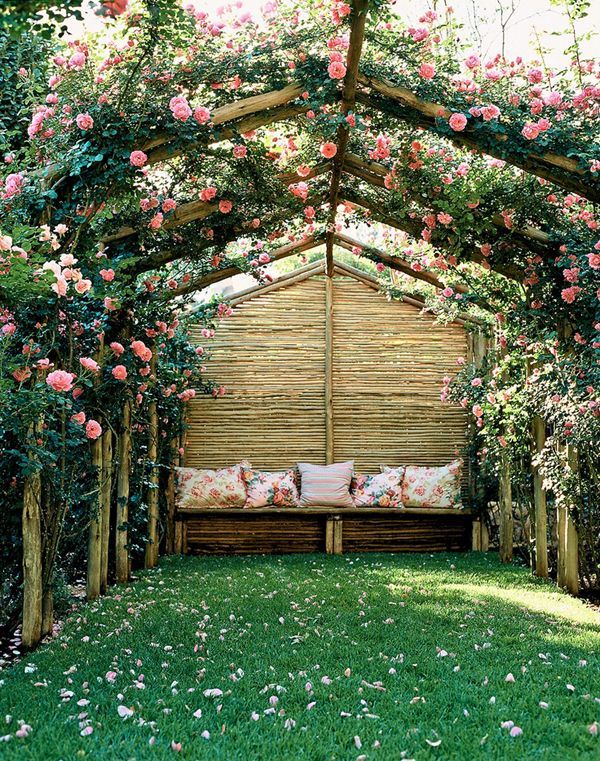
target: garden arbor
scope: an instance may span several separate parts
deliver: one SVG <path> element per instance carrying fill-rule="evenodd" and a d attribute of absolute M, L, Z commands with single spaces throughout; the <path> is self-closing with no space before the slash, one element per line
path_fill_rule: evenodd
<path fill-rule="evenodd" d="M 83 112 L 77 126 L 83 134 L 64 155 L 59 142 L 44 169 L 29 172 L 46 194 L 40 224 L 74 226 L 52 249 L 66 255 L 80 254 L 91 232 L 101 243 L 87 250 L 83 274 L 97 279 L 103 338 L 95 346 L 89 395 L 97 394 L 93 409 L 103 410 L 101 374 L 109 377 L 119 407 L 103 413 L 103 436 L 90 435 L 91 467 L 97 476 L 95 508 L 88 526 L 88 596 L 93 599 L 107 587 L 110 552 L 118 582 L 129 579 L 131 526 L 141 491 L 146 506 L 145 565 L 152 567 L 157 561 L 161 504 L 166 509 L 167 552 L 177 548 L 172 469 L 179 462 L 182 428 L 171 424 L 162 397 L 178 399 L 177 415 L 190 397 L 189 389 L 180 386 L 188 346 L 169 353 L 166 347 L 188 296 L 239 272 L 325 246 L 324 269 L 329 282 L 334 274 L 334 247 L 339 247 L 420 282 L 427 288 L 427 307 L 432 303 L 467 312 L 474 304 L 496 339 L 485 356 L 483 339 L 472 339 L 473 388 L 486 389 L 492 419 L 499 479 L 500 551 L 505 562 L 512 558 L 513 480 L 528 481 L 530 443 L 539 459 L 550 429 L 540 413 L 533 418 L 531 435 L 518 432 L 509 408 L 514 367 L 503 325 L 517 309 L 524 338 L 545 321 L 535 313 L 545 298 L 561 322 L 560 351 L 579 335 L 573 352 L 592 344 L 591 329 L 573 323 L 573 309 L 556 302 L 557 269 L 567 268 L 569 256 L 580 262 L 567 283 L 584 282 L 562 298 L 567 306 L 583 291 L 592 293 L 596 266 L 582 264 L 593 244 L 581 232 L 600 198 L 600 188 L 589 150 L 578 134 L 568 136 L 556 119 L 557 139 L 536 144 L 516 117 L 520 101 L 507 99 L 506 115 L 481 116 L 495 92 L 488 95 L 482 84 L 466 96 L 450 75 L 435 74 L 430 47 L 404 31 L 399 54 L 393 53 L 393 25 L 379 27 L 376 3 L 355 0 L 348 14 L 335 9 L 337 36 L 329 32 L 330 67 L 312 79 L 303 37 L 294 67 L 278 72 L 279 87 L 270 87 L 262 68 L 224 46 L 218 80 L 246 61 L 251 89 L 261 91 L 193 112 L 187 100 L 218 76 L 209 71 L 196 74 L 189 60 L 175 78 L 154 79 L 144 72 L 139 88 L 172 87 L 168 118 L 134 121 L 137 131 L 117 126 L 128 106 L 122 93 L 105 140 L 94 144 L 94 118 Z M 42 598 L 58 545 L 41 537 L 46 516 L 39 468 L 25 474 L 23 495 L 24 637 L 27 646 L 38 641 L 42 627 Z M 558 583 L 577 594 L 580 579 L 574 505 L 562 496 L 558 501 Z M 536 573 L 548 575 L 546 495 L 537 457 L 532 459 Z M 352 219 L 402 231 L 416 245 L 427 249 L 402 254 L 343 231 Z M 577 481 L 577 448 L 556 433 L 563 423 L 551 419 L 552 446 L 569 463 L 571 485 Z M 552 227 L 552 218 L 574 205 L 581 210 L 577 229 L 567 234 L 568 216 Z M 135 360 L 144 363 L 141 380 L 118 360 L 131 345 Z M 515 459 L 509 449 L 517 437 L 521 443 L 524 472 L 514 473 Z M 523 390 L 532 386 L 544 368 L 529 360 Z M 58 501 L 51 514 L 58 524 L 66 518 L 69 504 Z M 484 181 L 465 180 L 462 197 L 454 190 L 467 176 L 471 163 Z M 33 420 L 28 437 L 32 443 L 45 423 L 40 413 Z M 483 407 L 473 403 L 474 432 L 483 427 Z M 159 497 L 162 463 L 171 473 L 163 479 L 168 498 L 164 506 Z M 279 161 L 285 153 L 312 156 L 294 169 L 295 161 Z M 498 186 L 483 187 L 492 170 L 504 172 Z M 124 82 L 119 82 L 125 95 L 140 67 L 132 66 Z M 404 61 L 399 82 L 393 82 L 393 55 Z M 115 168 L 120 160 L 133 175 L 126 184 Z M 146 472 L 140 483 L 133 476 L 137 463 L 146 461 Z M 202 385 L 199 375 L 185 364 L 189 384 Z M 60 299 L 63 270 L 57 264 L 55 291 Z M 99 278 L 96 256 L 112 266 Z M 124 297 L 109 289 L 115 274 Z M 36 445 L 27 447 L 30 462 L 35 463 Z M 144 324 L 147 347 L 135 332 Z M 226 314 L 226 308 L 210 313 L 207 320 Z M 317 161 L 310 149 L 322 144 Z M 565 364 L 575 355 L 565 348 Z M 54 362 L 64 362 L 64 354 L 53 355 Z M 494 157 L 490 168 L 481 157 Z M 445 396 L 450 394 L 450 380 L 445 384 Z M 70 420 L 65 409 L 61 426 Z M 143 308 L 135 301 L 143 293 Z"/>

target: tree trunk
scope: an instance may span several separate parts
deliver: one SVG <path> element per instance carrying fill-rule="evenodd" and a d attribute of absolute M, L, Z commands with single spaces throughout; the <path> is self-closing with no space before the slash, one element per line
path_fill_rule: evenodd
<path fill-rule="evenodd" d="M 22 647 L 28 649 L 33 647 L 39 643 L 42 633 L 42 604 L 43 584 L 42 567 L 41 498 L 41 473 L 37 470 L 26 477 L 23 495 L 22 526 L 23 602 L 22 625 Z M 30 428 L 30 437 L 36 440 L 40 422 Z M 29 456 L 32 461 L 36 460 L 35 456 Z"/>
<path fill-rule="evenodd" d="M 117 481 L 117 499 L 116 522 L 115 550 L 116 558 L 116 579 L 120 584 L 129 580 L 128 531 L 127 527 L 128 517 L 130 482 L 131 434 L 131 400 L 127 399 L 124 404 L 119 438 L 118 453 L 119 459 Z"/>
<path fill-rule="evenodd" d="M 44 590 L 42 601 L 42 629 L 41 633 L 43 638 L 44 637 L 51 634 L 53 630 L 54 618 L 54 604 L 52 587 L 49 587 Z"/>
<path fill-rule="evenodd" d="M 178 445 L 178 437 L 173 437 L 170 442 L 169 449 L 169 467 L 166 496 L 167 502 L 166 553 L 173 554 L 178 552 L 176 540 L 176 536 L 175 514 L 176 510 L 175 499 L 175 468 L 178 463 L 178 455 L 177 451 Z"/>
<path fill-rule="evenodd" d="M 102 474 L 101 497 L 102 526 L 101 551 L 100 590 L 101 594 L 105 593 L 108 586 L 108 576 L 110 541 L 111 498 L 112 490 L 112 430 L 107 427 L 103 434 L 102 441 Z"/>
<path fill-rule="evenodd" d="M 91 445 L 92 462 L 97 488 L 97 494 L 88 532 L 87 582 L 86 589 L 87 600 L 93 600 L 100 596 L 101 588 L 101 564 L 102 534 L 103 530 L 102 523 L 103 512 L 102 507 L 102 440 L 99 436 Z"/>

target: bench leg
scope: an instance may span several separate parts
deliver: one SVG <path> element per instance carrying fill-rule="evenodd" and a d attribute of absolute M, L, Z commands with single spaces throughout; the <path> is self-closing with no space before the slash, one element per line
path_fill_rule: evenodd
<path fill-rule="evenodd" d="M 472 551 L 481 551 L 481 522 L 478 520 L 474 520 L 472 524 Z"/>
<path fill-rule="evenodd" d="M 342 538 L 342 521 L 340 516 L 327 516 L 326 529 L 325 548 L 327 554 L 342 554 L 343 549 Z"/>

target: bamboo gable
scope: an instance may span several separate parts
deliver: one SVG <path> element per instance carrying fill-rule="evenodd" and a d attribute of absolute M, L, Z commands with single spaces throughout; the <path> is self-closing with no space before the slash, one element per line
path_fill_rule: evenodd
<path fill-rule="evenodd" d="M 318 463 L 354 459 L 357 471 L 377 473 L 380 464 L 444 465 L 451 461 L 465 444 L 467 429 L 466 411 L 439 401 L 442 378 L 456 367 L 456 357 L 467 354 L 467 334 L 461 324 L 438 325 L 432 316 L 423 314 L 415 301 L 389 301 L 369 276 L 336 264 L 329 288 L 322 264 L 310 266 L 302 276 L 285 278 L 281 284 L 258 287 L 234 300 L 233 314 L 219 325 L 214 340 L 204 340 L 199 327 L 191 332 L 194 340 L 212 352 L 207 365 L 207 378 L 227 387 L 224 398 L 198 396 L 189 403 L 186 466 L 216 469 L 248 458 L 255 467 L 274 470 L 292 467 L 298 460 Z"/>

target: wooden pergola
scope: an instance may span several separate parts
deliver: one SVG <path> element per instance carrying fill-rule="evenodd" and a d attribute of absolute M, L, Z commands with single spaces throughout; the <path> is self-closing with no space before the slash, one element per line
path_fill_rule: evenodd
<path fill-rule="evenodd" d="M 362 64 L 368 0 L 354 0 L 345 76 L 336 95 L 342 114 L 351 115 L 358 106 L 394 122 L 441 135 L 459 148 L 498 158 L 517 168 L 595 203 L 600 202 L 600 192 L 574 158 L 532 149 L 526 154 L 512 148 L 506 136 L 493 132 L 483 121 L 476 130 L 469 126 L 462 133 L 440 133 L 438 119 L 452 114 L 444 104 L 425 101 L 408 89 L 372 75 Z M 325 246 L 324 269 L 329 281 L 334 272 L 334 246 L 357 252 L 361 256 L 440 290 L 446 287 L 441 276 L 431 271 L 414 269 L 409 261 L 338 231 L 339 205 L 364 213 L 369 219 L 398 230 L 417 240 L 421 237 L 421 222 L 404 213 L 401 218 L 386 210 L 386 177 L 389 167 L 349 151 L 350 129 L 345 122 L 337 129 L 335 154 L 332 160 L 320 161 L 301 179 L 295 172 L 278 175 L 283 186 L 319 177 L 328 177 L 327 191 L 313 194 L 308 200 L 328 209 L 325 233 L 302 237 L 270 251 L 270 263 Z M 300 98 L 305 88 L 301 82 L 294 82 L 282 88 L 229 103 L 213 111 L 211 121 L 218 133 L 202 140 L 193 140 L 183 146 L 168 134 L 159 133 L 139 148 L 147 154 L 149 167 L 252 131 L 302 117 L 311 107 Z M 122 272 L 133 278 L 182 259 L 193 262 L 216 247 L 221 250 L 245 236 L 247 228 L 242 224 L 226 229 L 216 241 L 203 237 L 186 248 L 169 247 L 124 263 Z M 486 220 L 477 210 L 475 216 L 490 224 L 500 242 L 551 262 L 557 254 L 557 243 L 544 231 L 532 225 L 510 230 L 499 213 Z M 578 591 L 577 531 L 566 507 L 559 514 L 559 585 Z M 536 572 L 543 577 L 548 574 L 546 497 L 538 472 L 533 468 L 536 527 Z M 226 260 L 222 267 L 191 276 L 163 296 L 167 301 L 183 297 L 246 270 Z M 500 478 L 501 556 L 506 562 L 512 558 L 512 503 L 509 466 L 505 461 Z M 170 232 L 191 223 L 208 219 L 219 210 L 217 204 L 196 200 L 180 205 L 162 228 Z M 477 246 L 462 243 L 462 258 L 512 281 L 521 282 L 524 272 L 520 267 L 489 262 Z M 144 228 L 133 225 L 123 227 L 102 239 L 105 245 L 134 241 Z M 288 212 L 275 208 L 261 219 L 264 227 L 280 225 L 288 221 Z M 404 191 L 405 202 L 431 208 L 431 200 L 408 189 Z M 538 419 L 534 425 L 535 448 L 540 452 L 545 442 L 545 424 Z M 484 348 L 482 336 L 473 343 L 472 359 L 481 362 Z M 118 576 L 124 580 L 127 576 L 124 548 L 117 556 Z M 128 493 L 127 474 L 122 472 L 119 493 L 124 504 Z M 375 202 L 372 195 L 356 189 L 356 181 L 381 194 Z M 58 169 L 54 166 L 45 170 L 46 181 L 55 181 Z M 119 441 L 123 453 L 128 452 L 128 441 Z M 433 247 L 444 249 L 448 244 L 440 240 Z M 468 290 L 460 284 L 454 287 L 459 294 Z M 478 302 L 483 309 L 490 308 L 484 301 Z"/>

